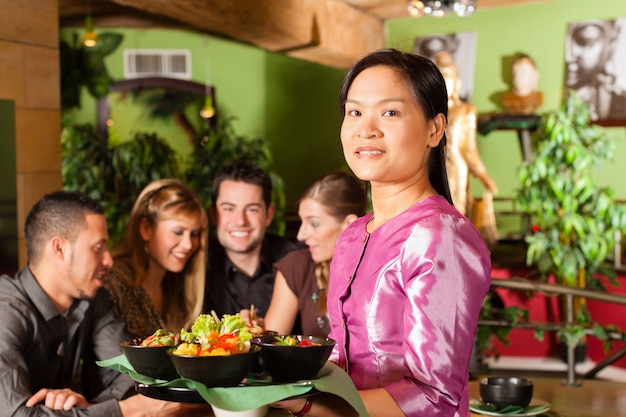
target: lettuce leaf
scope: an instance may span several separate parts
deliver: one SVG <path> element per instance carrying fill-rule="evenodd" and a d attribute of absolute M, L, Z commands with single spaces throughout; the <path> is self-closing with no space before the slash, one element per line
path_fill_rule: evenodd
<path fill-rule="evenodd" d="M 215 331 L 219 335 L 234 333 L 238 335 L 241 341 L 248 341 L 252 339 L 252 335 L 248 330 L 247 323 L 242 319 L 238 313 L 234 315 L 226 314 L 217 322 L 212 315 L 206 314 L 202 314 L 198 316 L 191 327 L 190 331 L 186 331 L 185 329 L 181 329 L 181 340 L 188 343 L 198 343 L 202 344 L 208 342 L 208 334 Z"/>

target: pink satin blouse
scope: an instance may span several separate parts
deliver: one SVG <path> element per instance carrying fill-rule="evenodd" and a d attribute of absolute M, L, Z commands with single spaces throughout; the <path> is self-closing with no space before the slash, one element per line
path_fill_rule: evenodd
<path fill-rule="evenodd" d="M 476 228 L 440 195 L 423 200 L 369 234 L 365 230 L 371 214 L 358 219 L 340 236 L 332 261 L 328 304 L 331 325 L 331 337 L 338 341 L 330 359 L 346 369 L 358 389 L 384 387 L 407 416 L 469 416 L 468 365 L 474 342 L 480 308 L 490 285 L 491 262 L 488 249 Z"/>

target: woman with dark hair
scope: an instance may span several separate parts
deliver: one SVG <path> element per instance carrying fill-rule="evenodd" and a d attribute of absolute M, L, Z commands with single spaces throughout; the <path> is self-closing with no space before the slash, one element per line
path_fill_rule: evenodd
<path fill-rule="evenodd" d="M 296 238 L 308 246 L 304 249 L 290 252 L 281 260 L 274 264 L 276 272 L 272 300 L 265 319 L 265 327 L 281 334 L 289 334 L 295 326 L 296 331 L 307 335 L 327 336 L 330 329 L 326 304 L 329 279 L 329 269 L 338 236 L 354 221 L 365 214 L 368 206 L 368 201 L 365 183 L 346 171 L 336 171 L 322 175 L 306 188 L 299 201 L 298 213 L 302 222 Z"/>
<path fill-rule="evenodd" d="M 443 75 L 431 60 L 417 55 L 389 49 L 374 52 L 359 60 L 346 75 L 340 92 L 344 116 L 341 132 L 341 140 L 346 161 L 357 177 L 370 183 L 373 212 L 354 221 L 339 237 L 333 258 L 327 306 L 331 324 L 330 337 L 338 341 L 329 359 L 346 370 L 359 391 L 370 417 L 416 416 L 469 416 L 468 368 L 482 302 L 490 286 L 491 263 L 487 247 L 474 225 L 454 208 L 450 197 L 445 164 L 445 134 L 448 100 Z M 336 396 L 321 394 L 314 397 L 286 401 L 279 403 L 296 415 L 325 416 L 354 415 L 355 411 Z"/>

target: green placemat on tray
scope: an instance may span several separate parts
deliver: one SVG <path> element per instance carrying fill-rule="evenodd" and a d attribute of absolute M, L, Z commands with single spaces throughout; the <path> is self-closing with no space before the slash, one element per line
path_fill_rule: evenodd
<path fill-rule="evenodd" d="M 143 384 L 166 387 L 186 387 L 194 389 L 209 403 L 221 408 L 233 411 L 240 411 L 258 407 L 291 397 L 306 394 L 314 388 L 319 391 L 331 393 L 345 399 L 363 417 L 369 416 L 351 379 L 341 368 L 331 362 L 327 362 L 317 375 L 312 380 L 281 384 L 274 384 L 267 380 L 263 379 L 248 378 L 248 385 L 225 388 L 209 388 L 198 382 L 184 378 L 168 381 L 160 380 L 143 375 L 136 372 L 123 354 L 107 360 L 97 362 L 98 366 L 110 368 L 129 375 L 135 381 Z"/>

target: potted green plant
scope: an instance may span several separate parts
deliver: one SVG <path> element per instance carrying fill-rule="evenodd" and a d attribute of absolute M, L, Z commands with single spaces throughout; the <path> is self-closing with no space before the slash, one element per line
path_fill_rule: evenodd
<path fill-rule="evenodd" d="M 72 44 L 65 41 L 60 41 L 61 97 L 61 105 L 64 110 L 69 110 L 73 108 L 81 108 L 80 97 L 82 86 L 86 87 L 90 94 L 96 98 L 105 97 L 109 92 L 110 86 L 113 80 L 108 71 L 104 61 L 105 57 L 114 52 L 123 40 L 123 35 L 114 33 L 101 33 L 97 44 L 93 47 L 84 47 L 77 34 L 73 34 L 73 40 Z"/>
<path fill-rule="evenodd" d="M 130 141 L 108 143 L 97 135 L 92 125 L 65 126 L 61 137 L 62 149 L 62 173 L 64 188 L 83 192 L 102 203 L 108 225 L 112 244 L 116 242 L 122 235 L 135 200 L 141 190 L 151 181 L 161 178 L 182 178 L 183 174 L 180 165 L 179 156 L 163 139 L 154 134 L 138 132 Z"/>
<path fill-rule="evenodd" d="M 553 277 L 556 283 L 588 289 L 604 289 L 602 277 L 607 277 L 610 283 L 616 284 L 616 273 L 614 265 L 606 261 L 615 244 L 616 232 L 626 230 L 626 210 L 615 202 L 613 190 L 609 187 L 597 187 L 591 174 L 602 162 L 613 159 L 614 145 L 604 129 L 600 126 L 590 125 L 590 110 L 573 92 L 558 110 L 544 114 L 533 138 L 533 157 L 522 166 L 519 172 L 521 187 L 518 191 L 517 198 L 520 208 L 530 216 L 535 229 L 525 239 L 527 244 L 526 263 L 536 267 L 543 280 Z M 583 299 L 578 299 L 575 308 L 576 324 L 562 327 L 557 333 L 560 340 L 570 346 L 578 344 L 584 335 L 584 328 L 592 324 Z M 601 326 L 593 326 L 599 330 L 597 337 L 602 337 Z"/>

